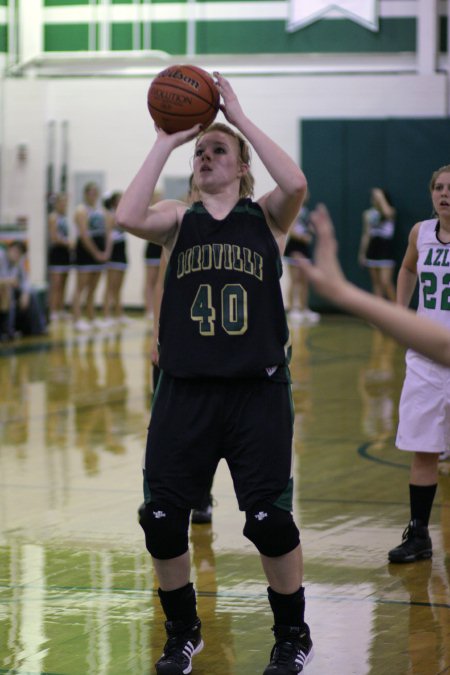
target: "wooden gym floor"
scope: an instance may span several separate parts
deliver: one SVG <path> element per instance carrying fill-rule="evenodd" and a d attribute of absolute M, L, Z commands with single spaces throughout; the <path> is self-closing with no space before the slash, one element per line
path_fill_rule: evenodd
<path fill-rule="evenodd" d="M 163 621 L 155 591 L 156 585 L 135 512 L 141 501 L 141 462 L 150 410 L 150 336 L 147 323 L 139 317 L 119 330 L 87 336 L 74 334 L 69 323 L 52 328 L 49 337 L 0 345 L 0 673 L 38 675 L 145 675 L 151 673 L 164 643 Z M 398 399 L 404 372 L 403 350 L 357 319 L 331 314 L 312 327 L 292 326 L 293 352 L 292 376 L 296 415 L 295 438 L 295 509 L 304 548 L 307 613 L 316 652 L 307 675 L 434 675 L 450 673 L 450 476 L 445 475 L 450 463 L 443 464 L 431 525 L 434 559 L 407 566 L 387 565 L 387 550 L 399 543 L 408 519 L 408 456 L 394 449 Z M 242 535 L 243 519 L 237 508 L 226 465 L 220 465 L 213 488 L 215 502 L 212 526 L 192 526 L 193 578 L 197 585 L 206 648 L 194 661 L 193 675 L 262 675 L 272 646 L 271 618 L 266 597 L 266 585 L 256 552 Z"/>

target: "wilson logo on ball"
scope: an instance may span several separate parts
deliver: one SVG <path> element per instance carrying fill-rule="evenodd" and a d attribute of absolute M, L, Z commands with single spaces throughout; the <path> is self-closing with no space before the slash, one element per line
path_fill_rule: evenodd
<path fill-rule="evenodd" d="M 182 80 L 182 81 L 198 90 L 200 89 L 200 84 L 198 80 L 194 79 L 188 75 L 187 75 L 181 70 L 174 70 L 170 68 L 161 72 L 160 76 L 171 78 L 178 80 Z"/>

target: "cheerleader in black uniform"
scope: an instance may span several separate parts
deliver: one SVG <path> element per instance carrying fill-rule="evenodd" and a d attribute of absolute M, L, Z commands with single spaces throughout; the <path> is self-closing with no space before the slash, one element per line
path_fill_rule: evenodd
<path fill-rule="evenodd" d="M 126 271 L 128 267 L 126 233 L 121 227 L 117 225 L 115 218 L 116 209 L 122 195 L 121 191 L 116 191 L 104 196 L 103 201 L 103 206 L 111 215 L 114 223 L 111 231 L 112 249 L 111 256 L 106 265 L 106 280 L 104 306 L 105 321 L 111 324 L 127 324 L 131 320 L 124 314 L 121 297 L 121 293 Z"/>
<path fill-rule="evenodd" d="M 95 294 L 100 277 L 111 254 L 111 233 L 113 222 L 111 214 L 98 204 L 99 196 L 99 187 L 94 183 L 87 183 L 83 191 L 84 201 L 76 209 L 74 219 L 77 230 L 77 237 L 75 257 L 75 265 L 77 273 L 76 287 L 73 303 L 73 315 L 75 330 L 84 331 L 107 326 L 104 320 L 95 318 Z M 85 305 L 86 319 L 81 316 L 83 305 Z"/>
<path fill-rule="evenodd" d="M 393 275 L 395 265 L 393 245 L 393 239 L 395 231 L 395 219 L 396 211 L 392 204 L 388 193 L 376 187 L 371 190 L 372 206 L 363 213 L 363 233 L 359 253 L 359 263 L 368 268 L 371 279 L 373 294 L 394 301 L 396 296 Z"/>
<path fill-rule="evenodd" d="M 290 319 L 299 323 L 314 324 L 320 320 L 320 315 L 309 308 L 308 303 L 308 283 L 301 268 L 297 264 L 299 259 L 306 258 L 310 259 L 312 255 L 312 241 L 313 237 L 309 220 L 309 211 L 307 207 L 303 205 L 297 218 L 291 228 L 288 239 L 284 255 L 288 266 L 290 281 L 288 297 L 288 306 Z"/>
<path fill-rule="evenodd" d="M 162 245 L 169 258 L 160 316 L 160 380 L 154 397 L 147 443 L 144 477 L 145 507 L 140 510 L 140 521 L 159 582 L 159 597 L 166 616 L 167 643 L 155 669 L 159 675 L 191 673 L 191 658 L 203 648 L 194 587 L 190 580 L 189 523 L 191 509 L 199 506 L 222 456 L 230 468 L 240 509 L 245 512 L 245 536 L 257 547 L 269 585 L 268 596 L 273 613 L 275 642 L 264 675 L 289 675 L 302 672 L 312 656 L 312 643 L 304 615 L 305 607 L 302 556 L 299 533 L 292 516 L 292 463 L 293 413 L 288 371 L 289 337 L 280 284 L 281 258 L 290 226 L 298 213 L 306 191 L 306 177 L 290 157 L 245 115 L 230 83 L 218 73 L 214 73 L 222 100 L 221 111 L 240 133 L 223 124 L 216 124 L 201 133 L 201 126 L 169 135 L 159 129 L 153 146 L 138 173 L 125 192 L 117 211 L 118 222 L 133 234 Z M 201 199 L 192 205 L 178 200 L 164 200 L 151 207 L 152 195 L 171 152 L 197 135 L 193 161 L 194 179 Z M 249 143 L 251 143 L 276 186 L 254 202 L 251 198 L 253 190 Z"/>
<path fill-rule="evenodd" d="M 73 245 L 69 235 L 69 226 L 67 216 L 67 195 L 63 193 L 56 195 L 53 209 L 48 215 L 49 239 L 48 266 L 49 278 L 49 303 L 50 321 L 53 323 L 64 316 L 65 294 L 69 272 L 72 268 L 72 255 Z"/>

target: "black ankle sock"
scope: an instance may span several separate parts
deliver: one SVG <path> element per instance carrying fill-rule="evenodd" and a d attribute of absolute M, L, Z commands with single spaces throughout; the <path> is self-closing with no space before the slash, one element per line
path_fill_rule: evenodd
<path fill-rule="evenodd" d="M 158 589 L 161 605 L 168 621 L 182 621 L 188 625 L 193 624 L 197 618 L 196 603 L 196 595 L 193 585 L 190 581 L 188 584 L 181 588 L 170 591 L 165 591 Z"/>
<path fill-rule="evenodd" d="M 419 520 L 423 525 L 428 526 L 434 499 L 437 487 L 437 484 L 426 486 L 422 486 L 409 484 L 410 496 L 411 520 Z"/>
<path fill-rule="evenodd" d="M 268 587 L 268 595 L 270 604 L 273 612 L 275 625 L 292 626 L 302 626 L 304 622 L 305 601 L 304 596 L 304 588 L 300 586 L 299 590 L 291 594 L 281 594 L 276 592 L 270 587 Z"/>

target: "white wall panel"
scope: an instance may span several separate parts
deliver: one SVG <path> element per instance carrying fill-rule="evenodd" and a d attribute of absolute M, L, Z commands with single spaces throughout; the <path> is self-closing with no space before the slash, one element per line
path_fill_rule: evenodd
<path fill-rule="evenodd" d="M 8 79 L 3 82 L 4 104 L 3 146 L 1 156 L 1 203 L 0 221 L 14 219 L 19 215 L 27 215 L 30 223 L 32 277 L 37 284 L 45 280 L 45 124 L 50 119 L 70 121 L 70 155 L 69 188 L 73 190 L 72 176 L 75 172 L 104 171 L 107 189 L 122 189 L 127 185 L 143 160 L 154 138 L 154 131 L 146 106 L 147 79 L 127 78 L 31 79 Z M 447 114 L 446 74 L 434 74 L 426 76 L 386 74 L 369 76 L 359 75 L 308 75 L 276 77 L 250 76 L 233 76 L 231 80 L 248 115 L 293 156 L 298 160 L 299 146 L 299 121 L 303 118 L 330 118 L 439 117 Z M 130 268 L 124 288 L 124 302 L 130 306 L 141 306 L 143 281 L 143 241 L 129 237 Z M 188 174 L 192 143 L 175 151 L 167 164 L 164 175 L 174 177 L 184 177 Z M 255 157 L 254 168 L 258 196 L 272 186 L 271 180 Z M 29 145 L 29 157 L 25 166 L 19 166 L 16 157 L 17 144 L 25 140 Z M 72 197 L 69 208 L 72 213 L 75 204 Z"/>

